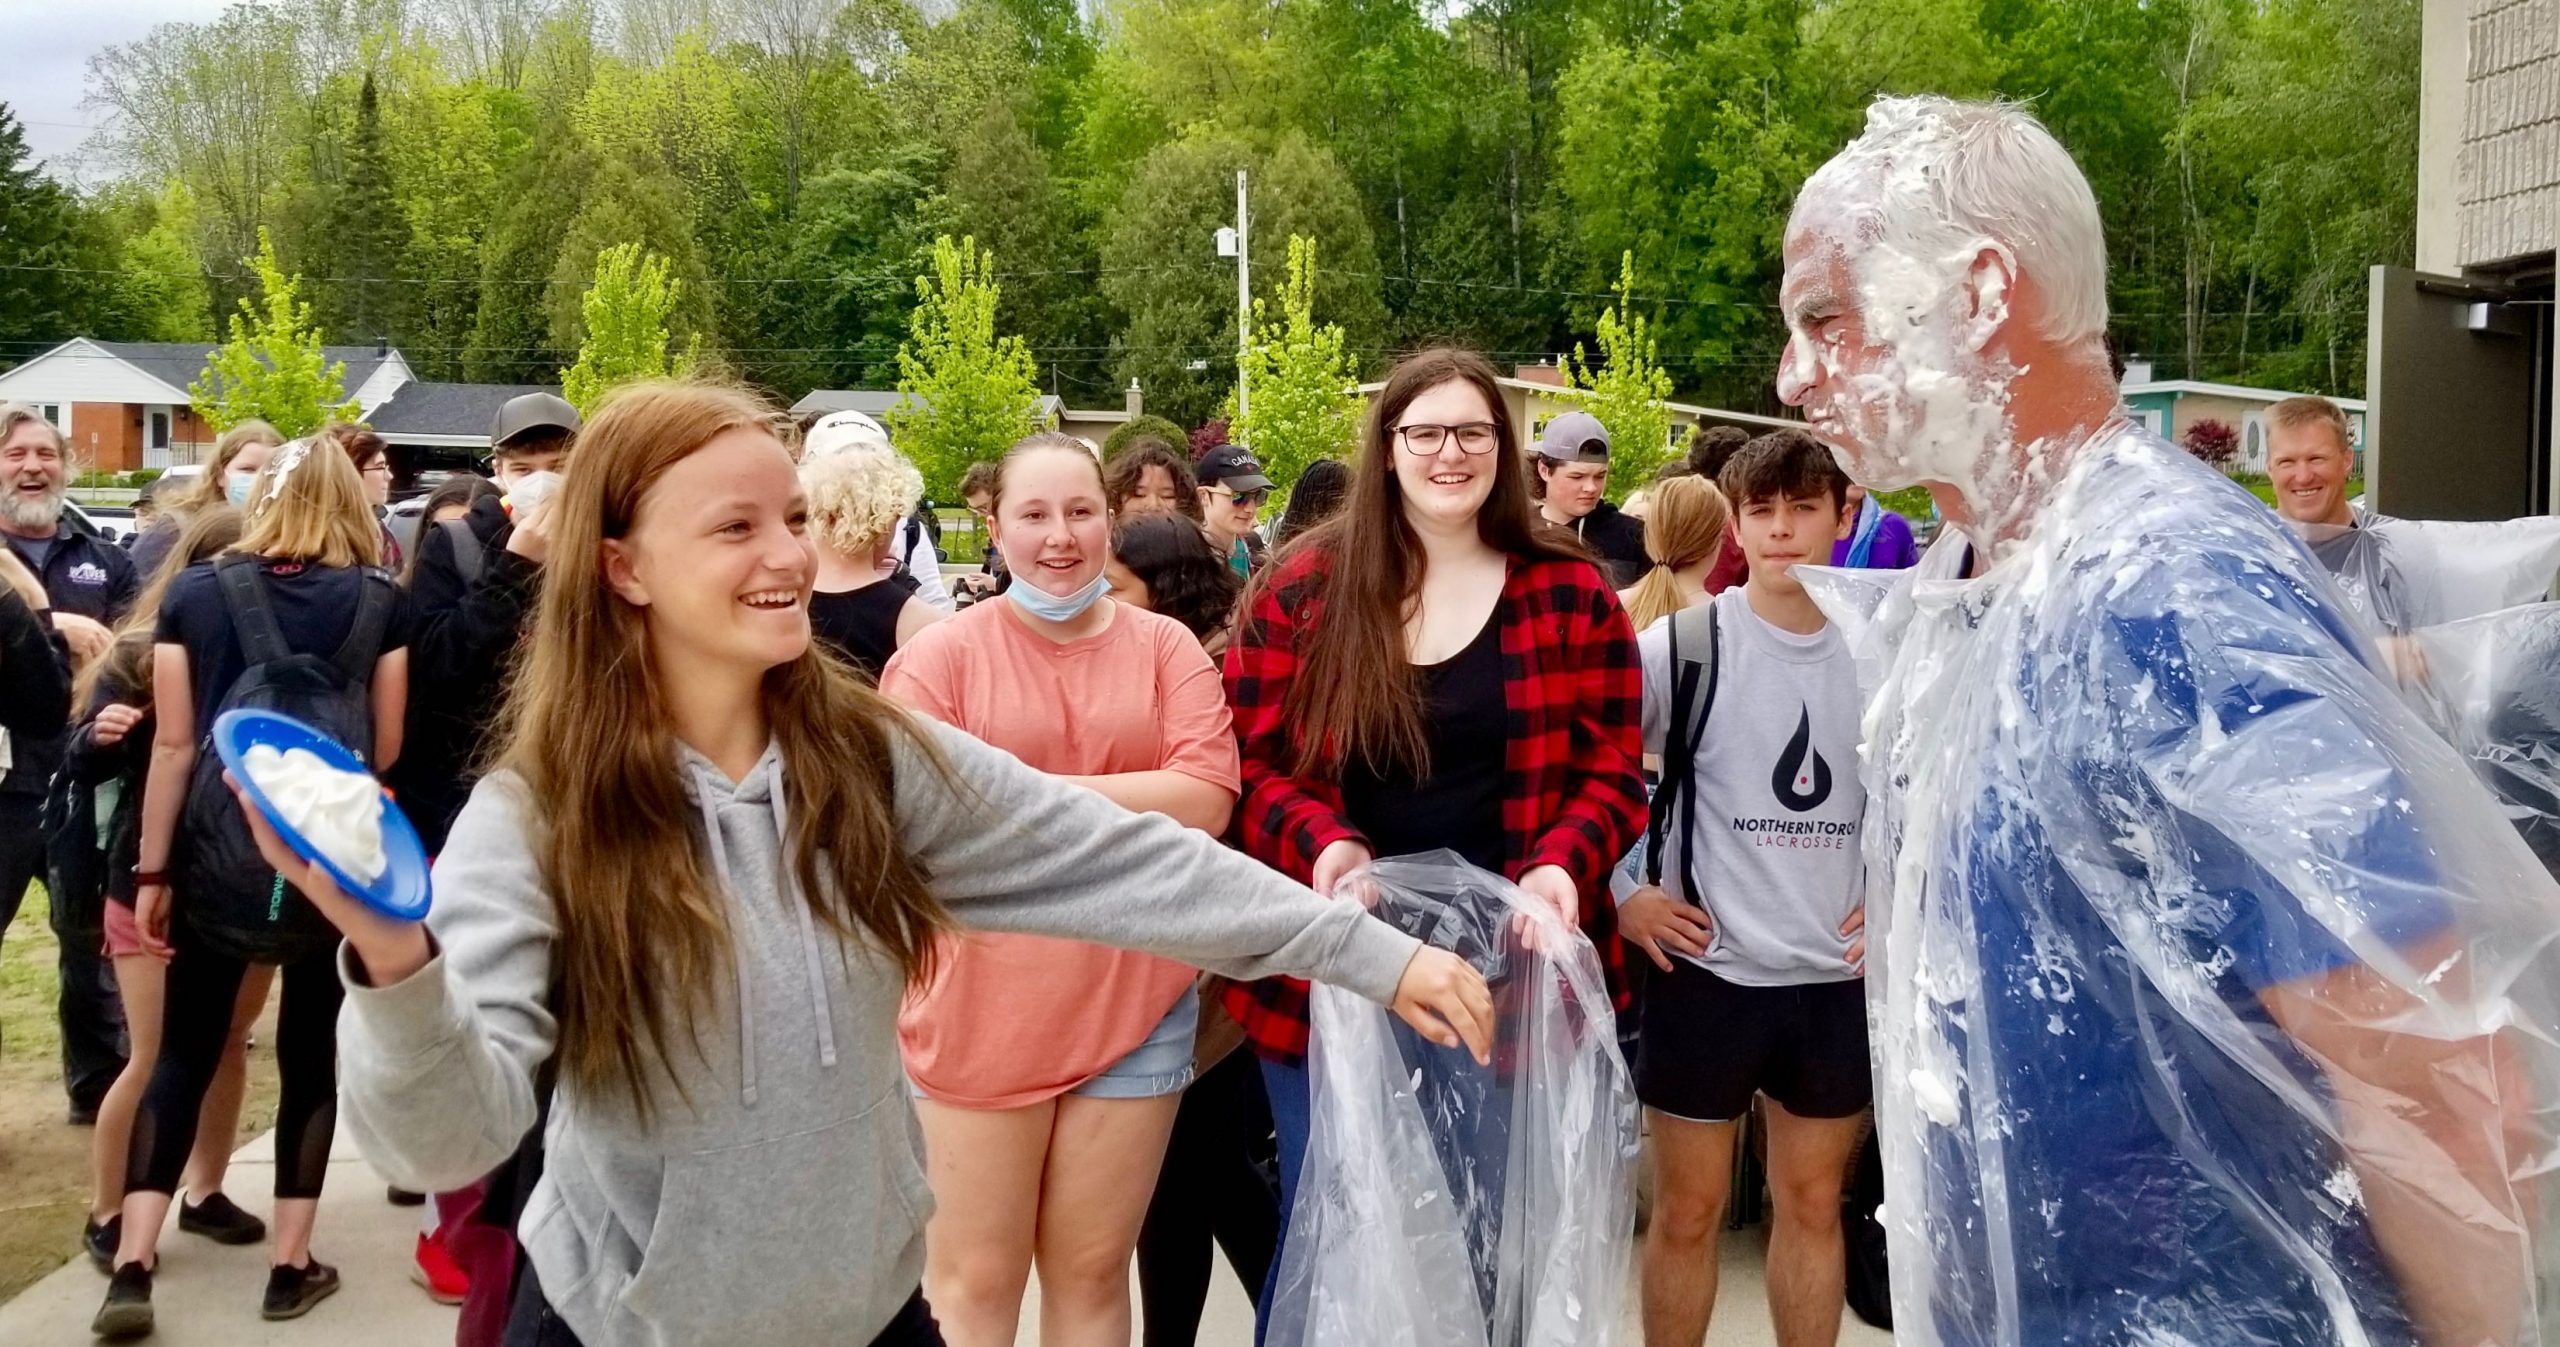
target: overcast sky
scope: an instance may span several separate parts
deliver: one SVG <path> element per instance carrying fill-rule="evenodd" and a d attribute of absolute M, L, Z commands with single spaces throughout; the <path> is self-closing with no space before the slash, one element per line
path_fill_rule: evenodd
<path fill-rule="evenodd" d="M 107 46 L 139 39 L 161 22 L 206 20 L 218 16 L 231 0 L 0 0 L 0 33 L 5 33 L 8 58 L 0 63 L 0 97 L 23 122 L 33 153 L 63 176 L 95 181 L 103 173 L 80 165 L 74 157 L 96 119 L 81 109 L 88 59 Z"/>

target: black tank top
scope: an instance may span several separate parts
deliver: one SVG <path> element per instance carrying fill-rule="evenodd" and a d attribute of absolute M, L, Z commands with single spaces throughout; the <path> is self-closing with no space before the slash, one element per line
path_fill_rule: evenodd
<path fill-rule="evenodd" d="M 1448 848 L 1480 868 L 1500 873 L 1507 855 L 1501 813 L 1507 766 L 1508 718 L 1499 635 L 1501 610 L 1499 606 L 1464 650 L 1440 664 L 1417 666 L 1424 696 L 1429 769 L 1423 776 L 1401 767 L 1380 771 L 1365 762 L 1346 763 L 1340 783 L 1347 816 L 1368 836 L 1378 858 Z"/>
<path fill-rule="evenodd" d="M 889 658 L 896 652 L 899 615 L 910 597 L 908 588 L 885 581 L 844 592 L 811 592 L 809 603 L 813 631 L 876 681 Z"/>

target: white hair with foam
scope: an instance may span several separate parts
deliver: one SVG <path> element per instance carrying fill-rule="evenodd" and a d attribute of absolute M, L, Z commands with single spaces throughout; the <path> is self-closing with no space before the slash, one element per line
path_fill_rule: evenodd
<path fill-rule="evenodd" d="M 2036 324 L 2046 339 L 2063 344 L 2099 339 L 2105 331 L 2107 262 L 2100 214 L 2088 181 L 2068 152 L 2024 106 L 2007 102 L 1964 102 L 1936 96 L 1881 98 L 1871 105 L 1863 133 L 1808 180 L 1791 228 L 1814 222 L 1812 212 L 1843 211 L 1857 224 L 1856 242 L 1884 243 L 1910 258 L 1946 258 L 1971 254 L 1986 242 L 2002 246 L 2044 299 Z"/>

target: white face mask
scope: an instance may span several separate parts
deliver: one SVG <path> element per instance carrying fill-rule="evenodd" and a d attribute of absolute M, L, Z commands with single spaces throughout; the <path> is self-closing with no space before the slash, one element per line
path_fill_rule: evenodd
<path fill-rule="evenodd" d="M 1089 610 L 1109 588 L 1108 573 L 1098 572 L 1089 583 L 1066 596 L 1052 595 L 1020 576 L 1005 592 L 1008 598 L 1028 614 L 1055 623 L 1071 622 Z"/>

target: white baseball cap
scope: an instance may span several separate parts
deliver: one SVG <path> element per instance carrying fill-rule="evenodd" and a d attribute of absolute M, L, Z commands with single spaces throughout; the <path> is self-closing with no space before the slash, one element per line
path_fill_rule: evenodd
<path fill-rule="evenodd" d="M 803 459 L 813 459 L 854 452 L 894 452 L 887 430 L 876 420 L 860 411 L 845 410 L 828 414 L 810 426 L 803 438 Z"/>

